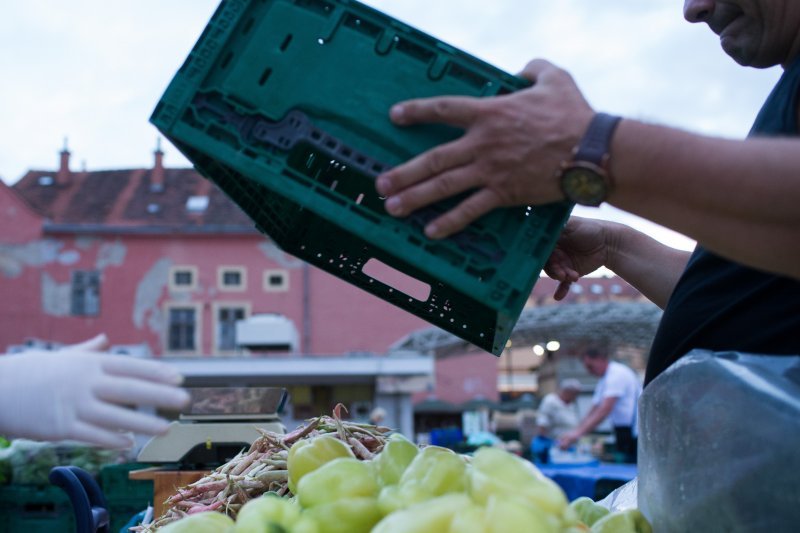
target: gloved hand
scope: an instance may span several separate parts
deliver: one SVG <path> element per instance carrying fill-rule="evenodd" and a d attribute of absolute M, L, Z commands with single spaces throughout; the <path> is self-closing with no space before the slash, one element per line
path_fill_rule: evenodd
<path fill-rule="evenodd" d="M 54 351 L 33 351 L 12 355 L 0 355 L 0 434 L 42 440 L 76 440 L 111 448 L 124 448 L 133 445 L 130 437 L 119 431 L 128 431 L 144 434 L 162 434 L 168 429 L 168 421 L 124 407 L 143 405 L 178 410 L 190 400 L 188 393 L 178 387 L 183 378 L 171 365 L 155 361 L 101 353 L 108 343 L 104 334 L 89 341 Z"/>

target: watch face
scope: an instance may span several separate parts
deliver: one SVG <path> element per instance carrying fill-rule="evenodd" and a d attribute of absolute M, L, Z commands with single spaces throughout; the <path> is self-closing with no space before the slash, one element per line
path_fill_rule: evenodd
<path fill-rule="evenodd" d="M 605 178 L 602 174 L 602 170 L 590 164 L 577 164 L 564 170 L 561 177 L 561 184 L 562 190 L 567 198 L 572 201 L 581 205 L 594 206 L 599 206 L 605 199 L 608 191 Z"/>

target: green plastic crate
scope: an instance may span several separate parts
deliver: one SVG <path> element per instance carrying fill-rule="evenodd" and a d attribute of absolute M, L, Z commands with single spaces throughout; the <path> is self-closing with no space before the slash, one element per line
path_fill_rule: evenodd
<path fill-rule="evenodd" d="M 8 526 L 9 517 L 10 513 L 10 509 L 9 509 L 4 506 L 2 501 L 0 501 L 0 531 L 5 532 L 9 531 Z"/>
<path fill-rule="evenodd" d="M 421 231 L 426 222 L 459 199 L 441 203 L 400 221 L 386 214 L 373 186 L 376 174 L 433 146 L 455 139 L 462 131 L 440 125 L 397 128 L 387 119 L 390 106 L 403 99 L 448 94 L 492 97 L 524 88 L 526 82 L 358 2 L 342 0 L 228 0 L 221 4 L 154 111 L 151 121 L 212 181 L 251 217 L 257 227 L 287 252 L 408 311 L 492 353 L 500 355 L 572 207 L 564 203 L 532 208 L 506 208 L 486 215 L 458 235 L 442 241 L 428 240 Z M 363 270 L 377 261 L 415 281 L 397 283 Z"/>
<path fill-rule="evenodd" d="M 147 503 L 152 503 L 154 492 L 154 484 L 152 480 L 132 480 L 128 478 L 131 471 L 147 468 L 153 465 L 142 463 L 124 463 L 104 466 L 100 471 L 99 480 L 100 486 L 107 500 L 130 500 Z"/>
<path fill-rule="evenodd" d="M 107 502 L 109 515 L 109 529 L 110 533 L 117 533 L 136 515 L 152 504 L 152 496 L 149 500 L 145 500 L 133 498 L 123 499 L 125 498 L 107 498 Z"/>
<path fill-rule="evenodd" d="M 106 465 L 101 469 L 99 478 L 100 484 L 107 502 L 110 519 L 110 532 L 116 533 L 128 523 L 133 516 L 146 509 L 148 505 L 152 505 L 154 496 L 154 485 L 152 480 L 132 480 L 128 478 L 131 471 L 147 468 L 153 465 L 145 463 L 124 463 L 122 464 Z"/>
<path fill-rule="evenodd" d="M 0 488 L 0 521 L 1 531 L 11 533 L 50 533 L 54 532 L 73 533 L 75 529 L 75 521 L 74 514 L 70 501 L 62 489 L 52 486 L 9 485 Z"/>

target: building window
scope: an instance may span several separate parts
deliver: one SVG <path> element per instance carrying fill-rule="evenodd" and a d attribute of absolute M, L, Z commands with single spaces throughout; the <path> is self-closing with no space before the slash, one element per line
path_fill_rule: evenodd
<path fill-rule="evenodd" d="M 189 213 L 202 213 L 206 211 L 209 205 L 209 196 L 190 196 L 186 202 L 186 208 Z"/>
<path fill-rule="evenodd" d="M 284 292 L 289 290 L 289 279 L 288 272 L 284 270 L 264 270 L 264 290 L 268 292 Z"/>
<path fill-rule="evenodd" d="M 197 322 L 197 309 L 194 307 L 176 307 L 168 308 L 168 335 L 167 346 L 169 351 L 195 351 L 197 347 L 196 337 L 199 329 Z"/>
<path fill-rule="evenodd" d="M 197 268 L 190 266 L 177 266 L 170 269 L 169 285 L 170 289 L 179 291 L 194 290 L 197 286 Z"/>
<path fill-rule="evenodd" d="M 73 271 L 71 278 L 71 314 L 75 316 L 95 316 L 99 315 L 100 307 L 100 271 Z"/>
<path fill-rule="evenodd" d="M 245 319 L 249 313 L 247 306 L 243 305 L 220 304 L 217 308 L 215 313 L 216 323 L 216 348 L 220 351 L 232 351 L 237 348 L 236 339 L 236 325 L 237 321 Z"/>
<path fill-rule="evenodd" d="M 246 287 L 246 270 L 244 267 L 230 266 L 221 266 L 218 270 L 218 285 L 221 290 L 236 291 L 243 291 Z"/>

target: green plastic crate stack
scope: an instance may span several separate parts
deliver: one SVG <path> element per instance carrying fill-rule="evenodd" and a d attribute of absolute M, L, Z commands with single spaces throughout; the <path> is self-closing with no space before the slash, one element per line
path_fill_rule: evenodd
<path fill-rule="evenodd" d="M 147 468 L 152 465 L 141 463 L 124 463 L 104 466 L 100 471 L 99 482 L 107 502 L 110 519 L 110 532 L 116 532 L 126 525 L 132 517 L 153 504 L 154 488 L 152 480 L 132 480 L 128 478 L 131 471 Z"/>
<path fill-rule="evenodd" d="M 430 148 L 457 138 L 463 131 L 440 124 L 399 128 L 388 120 L 388 109 L 399 100 L 448 94 L 494 97 L 522 89 L 528 83 L 361 3 L 344 0 L 229 0 L 222 2 L 155 109 L 150 121 L 193 163 L 200 173 L 218 185 L 281 249 L 387 301 L 487 351 L 500 355 L 573 206 L 568 204 L 500 209 L 488 214 L 457 235 L 441 241 L 428 240 L 421 230 L 427 222 L 461 199 L 456 197 L 399 220 L 387 215 L 373 185 L 377 174 Z"/>
<path fill-rule="evenodd" d="M 143 501 L 145 505 L 152 502 L 154 494 L 154 486 L 152 480 L 133 480 L 129 479 L 130 472 L 150 467 L 151 465 L 144 463 L 124 463 L 122 464 L 106 465 L 100 470 L 99 482 L 105 496 L 108 499 L 132 500 Z"/>
<path fill-rule="evenodd" d="M 4 495 L 3 493 L 4 487 L 0 487 L 0 531 L 4 532 L 9 531 L 8 523 L 10 512 L 10 507 L 4 499 Z"/>
<path fill-rule="evenodd" d="M 75 529 L 75 519 L 71 503 L 61 488 L 51 486 L 9 485 L 0 488 L 0 531 L 12 533 L 49 533 L 54 532 L 73 533 Z"/>

